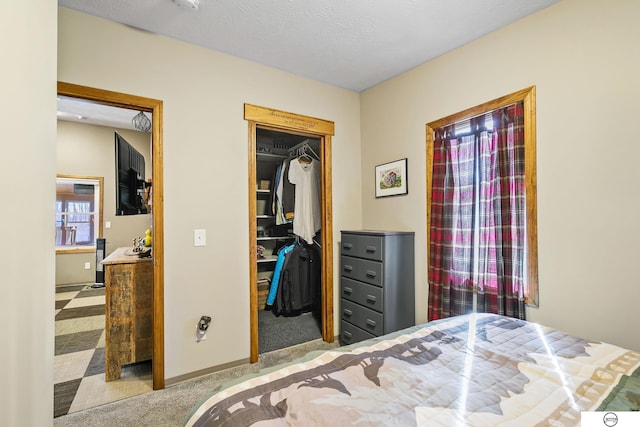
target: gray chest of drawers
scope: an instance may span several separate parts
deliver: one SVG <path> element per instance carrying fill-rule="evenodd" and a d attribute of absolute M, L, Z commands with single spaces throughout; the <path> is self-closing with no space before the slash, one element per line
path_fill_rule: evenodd
<path fill-rule="evenodd" d="M 345 345 L 386 334 L 415 324 L 414 232 L 378 231 L 341 231 L 341 267 L 340 290 L 341 294 L 340 321 L 340 342 Z"/>

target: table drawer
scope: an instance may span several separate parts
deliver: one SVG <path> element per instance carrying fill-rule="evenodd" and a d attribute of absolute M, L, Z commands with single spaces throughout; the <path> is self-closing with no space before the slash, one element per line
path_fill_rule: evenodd
<path fill-rule="evenodd" d="M 357 303 L 368 308 L 381 312 L 383 311 L 383 288 L 360 282 L 345 277 L 341 277 L 341 297 Z"/>
<path fill-rule="evenodd" d="M 357 326 L 365 331 L 378 336 L 383 334 L 383 316 L 382 314 L 361 306 L 343 298 L 341 299 L 341 307 L 342 319 Z"/>
<path fill-rule="evenodd" d="M 345 277 L 376 285 L 377 286 L 382 286 L 382 272 L 383 266 L 381 262 L 373 261 L 347 256 L 341 256 L 341 275 Z"/>
<path fill-rule="evenodd" d="M 341 250 L 341 254 L 357 257 L 381 261 L 383 256 L 383 241 L 381 236 L 372 236 L 348 234 L 342 234 Z"/>
<path fill-rule="evenodd" d="M 366 340 L 366 339 L 375 338 L 375 336 L 371 334 L 366 332 L 359 328 L 345 321 L 341 321 L 341 329 L 340 340 L 341 344 L 346 345 Z"/>

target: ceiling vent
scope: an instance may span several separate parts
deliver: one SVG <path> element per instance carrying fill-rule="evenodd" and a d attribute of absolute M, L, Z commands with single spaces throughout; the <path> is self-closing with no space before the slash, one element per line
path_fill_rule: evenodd
<path fill-rule="evenodd" d="M 200 0 L 173 0 L 174 3 L 181 7 L 189 8 L 190 9 L 197 10 L 199 6 L 200 2 Z"/>

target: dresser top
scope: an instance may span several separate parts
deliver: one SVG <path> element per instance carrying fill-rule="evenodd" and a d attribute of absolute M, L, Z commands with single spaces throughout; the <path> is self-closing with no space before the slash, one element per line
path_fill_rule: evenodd
<path fill-rule="evenodd" d="M 391 235 L 413 235 L 416 233 L 412 231 L 401 231 L 367 230 L 343 230 L 340 232 L 349 234 L 372 235 L 378 235 L 382 236 Z"/>
<path fill-rule="evenodd" d="M 143 258 L 138 257 L 138 253 L 135 253 L 131 247 L 122 247 L 116 249 L 100 263 L 107 265 L 112 264 L 123 264 L 138 263 L 151 262 L 151 257 Z"/>

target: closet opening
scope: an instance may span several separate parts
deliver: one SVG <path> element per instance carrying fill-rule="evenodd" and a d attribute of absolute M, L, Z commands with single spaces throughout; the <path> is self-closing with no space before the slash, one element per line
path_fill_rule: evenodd
<path fill-rule="evenodd" d="M 321 297 L 321 228 L 320 157 L 320 139 L 261 128 L 256 129 L 256 249 L 258 308 L 258 354 L 265 353 L 322 338 Z"/>
<path fill-rule="evenodd" d="M 322 338 L 325 342 L 334 342 L 333 311 L 333 291 L 331 197 L 331 139 L 334 123 L 311 117 L 245 104 L 245 118 L 249 123 L 249 218 L 250 260 L 250 362 L 256 362 L 261 354 Z"/>

